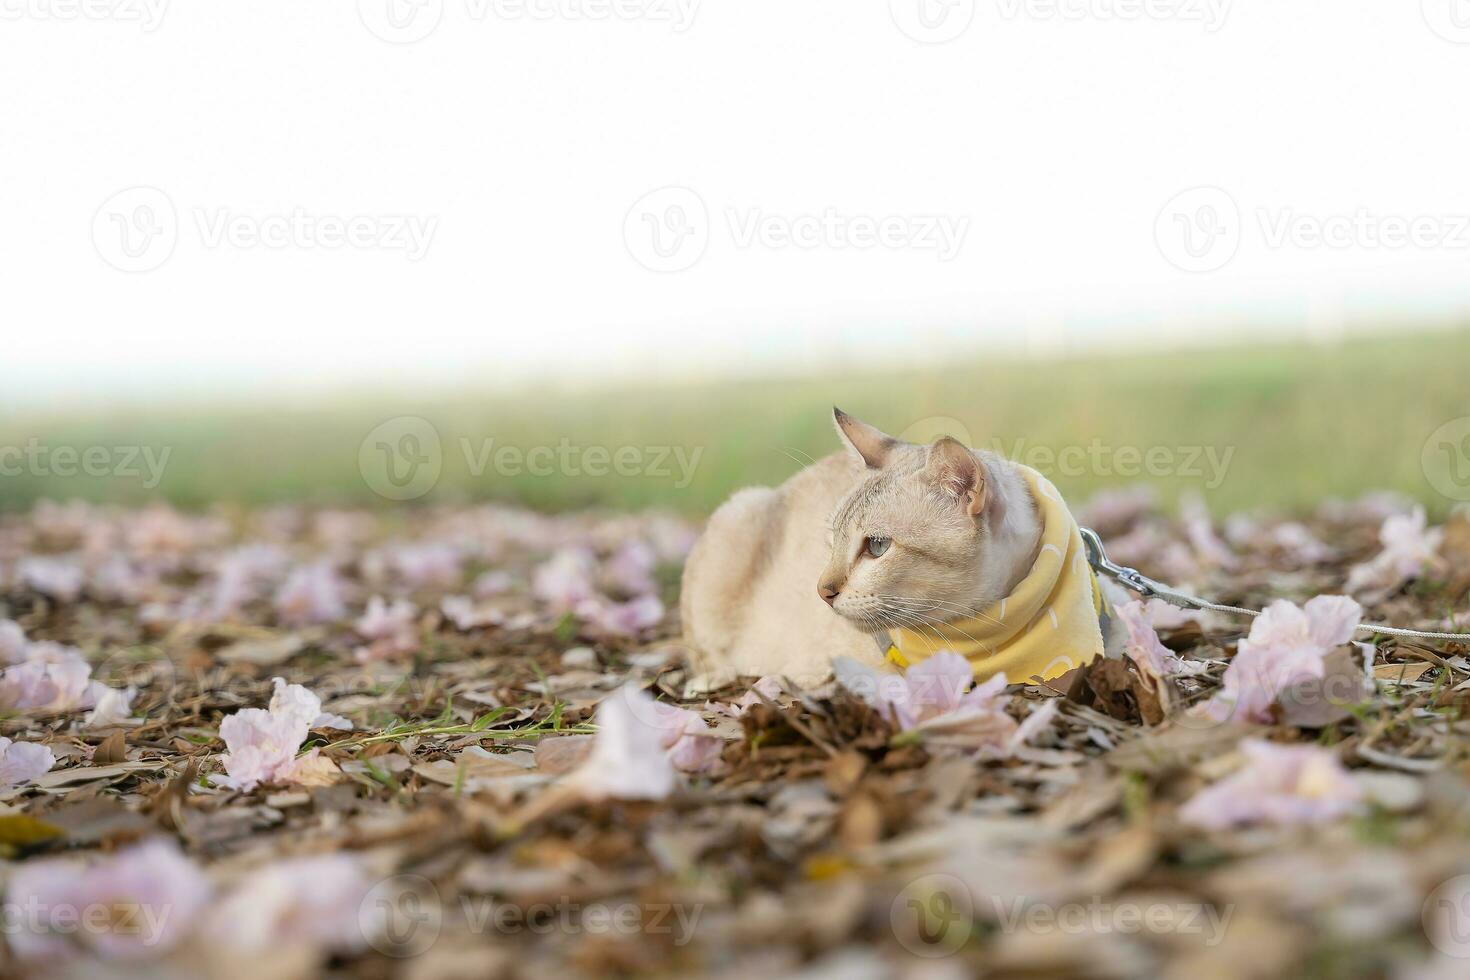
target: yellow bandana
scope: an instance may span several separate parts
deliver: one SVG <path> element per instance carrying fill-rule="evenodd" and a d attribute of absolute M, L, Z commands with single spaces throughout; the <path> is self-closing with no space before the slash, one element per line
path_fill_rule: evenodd
<path fill-rule="evenodd" d="M 970 660 L 978 682 L 1003 672 L 1011 684 L 1051 680 L 1104 654 L 1103 624 L 1109 612 L 1091 567 L 1075 520 L 1052 483 L 1030 467 L 1015 464 L 1031 490 L 1042 522 L 1041 545 L 1032 569 L 1010 594 L 979 616 L 937 625 L 938 638 L 931 630 L 895 629 L 887 659 L 904 668 L 947 648 Z"/>

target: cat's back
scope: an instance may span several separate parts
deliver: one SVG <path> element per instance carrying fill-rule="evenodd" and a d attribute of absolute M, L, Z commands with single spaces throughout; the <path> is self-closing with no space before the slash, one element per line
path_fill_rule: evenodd
<path fill-rule="evenodd" d="M 717 654 L 737 635 L 753 594 L 773 568 L 815 581 L 816 573 L 805 566 L 823 561 L 828 518 L 837 504 L 862 476 L 863 465 L 849 453 L 834 453 L 803 468 L 777 487 L 749 487 L 734 493 L 711 517 L 686 561 L 681 596 L 681 611 L 686 637 L 705 650 Z"/>

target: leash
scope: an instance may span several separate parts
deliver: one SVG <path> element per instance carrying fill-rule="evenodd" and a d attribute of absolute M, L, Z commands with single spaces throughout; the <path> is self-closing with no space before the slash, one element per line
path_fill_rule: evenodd
<path fill-rule="evenodd" d="M 1096 572 L 1106 575 L 1145 598 L 1158 598 L 1178 608 L 1204 610 L 1227 614 L 1254 617 L 1261 615 L 1261 611 L 1243 607 L 1214 603 L 1168 587 L 1130 567 L 1119 565 L 1108 558 L 1100 536 L 1092 529 L 1081 527 L 1080 531 L 1086 548 L 1089 563 Z M 1470 633 L 1437 632 L 1416 630 L 1364 622 L 1355 629 L 1359 632 L 1435 640 L 1470 642 Z"/>

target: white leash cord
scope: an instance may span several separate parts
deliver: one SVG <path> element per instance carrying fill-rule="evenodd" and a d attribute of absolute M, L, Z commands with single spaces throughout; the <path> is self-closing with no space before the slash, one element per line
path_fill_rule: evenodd
<path fill-rule="evenodd" d="M 1087 549 L 1089 562 L 1097 572 L 1108 575 L 1130 590 L 1146 598 L 1159 598 L 1179 608 L 1191 608 L 1256 618 L 1261 612 L 1250 608 L 1214 603 L 1170 588 L 1143 575 L 1135 569 L 1112 562 L 1105 553 L 1100 536 L 1090 528 L 1079 528 Z M 1358 632 L 1425 639 L 1470 643 L 1470 633 L 1423 631 L 1364 622 L 1356 628 Z"/>

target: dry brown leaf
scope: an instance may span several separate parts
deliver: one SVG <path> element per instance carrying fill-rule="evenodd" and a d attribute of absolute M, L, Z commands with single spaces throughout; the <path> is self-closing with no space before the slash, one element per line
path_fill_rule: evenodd
<path fill-rule="evenodd" d="M 97 766 L 106 766 L 127 761 L 125 739 L 123 731 L 118 730 L 106 737 L 96 748 L 92 757 L 92 763 Z"/>

